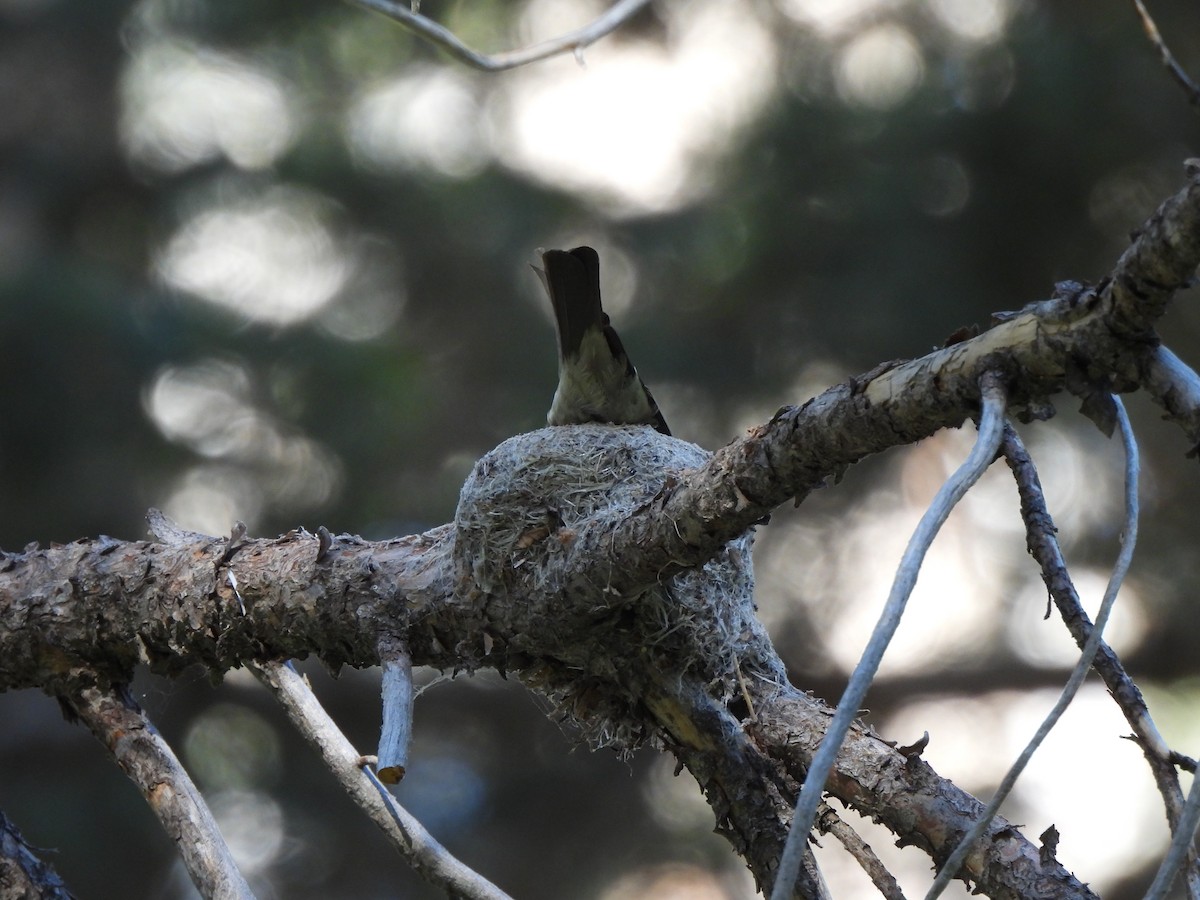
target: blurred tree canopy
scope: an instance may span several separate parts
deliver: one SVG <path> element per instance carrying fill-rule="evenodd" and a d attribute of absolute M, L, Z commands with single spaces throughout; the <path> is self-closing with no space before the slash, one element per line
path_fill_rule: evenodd
<path fill-rule="evenodd" d="M 1194 154 L 1198 121 L 1157 60 L 1130 3 L 1023 0 L 778 0 L 756 4 L 663 0 L 587 52 L 495 76 L 468 71 L 382 17 L 341 3 L 204 0 L 0 0 L 0 547 L 102 534 L 140 538 L 151 505 L 192 529 L 223 534 L 240 518 L 255 535 L 321 525 L 378 539 L 447 522 L 475 458 L 507 436 L 541 426 L 555 385 L 555 350 L 548 305 L 529 266 L 536 248 L 590 243 L 601 251 L 606 306 L 677 435 L 712 450 L 776 409 L 885 359 L 921 355 L 959 327 L 1049 295 L 1056 280 L 1098 278 L 1111 267 L 1132 229 L 1179 184 L 1182 160 Z M 649 897 L 656 880 L 737 898 L 752 891 L 699 799 L 650 756 L 627 761 L 576 751 L 521 689 L 480 676 L 433 689 L 418 705 L 415 762 L 400 795 L 450 848 L 517 897 Z M 210 793 L 257 888 L 285 897 L 435 896 L 398 866 L 248 679 L 222 685 L 146 680 L 138 694 Z M 1019 730 L 1021 700 L 1003 690 L 1055 688 L 1066 663 L 1033 634 L 1042 597 L 1023 553 L 1013 491 L 995 486 L 1004 513 L 974 512 L 982 546 L 958 547 L 927 580 L 933 646 L 895 665 L 872 694 L 872 721 L 909 739 L 944 723 L 942 771 L 970 790 L 994 784 L 997 750 L 956 745 L 980 709 Z M 856 468 L 842 485 L 777 518 L 758 547 L 760 605 L 798 685 L 835 699 L 895 560 L 882 536 L 905 531 L 962 445 L 949 434 Z M 190 889 L 137 794 L 44 695 L 1 695 L 0 804 L 84 897 L 184 897 Z M 1195 700 L 1200 646 L 1195 630 L 1169 627 L 1200 585 L 1188 522 L 1199 501 L 1194 464 L 1147 403 L 1130 402 L 1147 460 L 1147 519 L 1120 650 L 1165 720 Z M 1031 437 L 1068 550 L 1100 572 L 1115 546 L 1116 452 L 1064 403 L 1059 419 Z M 484 49 L 528 43 L 580 25 L 604 7 L 588 0 L 425 1 L 421 10 Z M 1153 831 L 1144 848 L 1106 849 L 1060 820 L 1062 860 L 1111 897 L 1144 883 L 1166 826 L 1134 804 L 1120 810 Z M 335 683 L 315 671 L 317 688 L 354 740 L 371 747 L 378 718 L 375 681 L 353 672 Z M 1194 6 L 1174 0 L 1153 5 L 1162 33 L 1185 65 L 1200 68 Z M 1169 317 L 1171 348 L 1200 364 L 1200 312 L 1185 297 Z M 1083 745 L 1138 765 L 1119 745 L 1120 723 L 1075 723 Z M 1049 815 L 1027 794 L 1015 818 Z"/>

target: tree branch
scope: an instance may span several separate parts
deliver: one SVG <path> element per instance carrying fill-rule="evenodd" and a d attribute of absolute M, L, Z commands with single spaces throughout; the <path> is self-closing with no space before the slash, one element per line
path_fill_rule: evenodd
<path fill-rule="evenodd" d="M 1116 399 L 1116 412 L 1126 456 L 1124 485 L 1125 519 L 1121 535 L 1121 546 L 1106 588 L 1096 620 L 1066 683 L 1054 705 L 1003 777 L 982 814 L 960 841 L 939 872 L 926 896 L 928 900 L 934 900 L 957 874 L 976 841 L 982 836 L 1034 754 L 1070 705 L 1091 668 L 1102 639 L 1102 635 L 1119 592 L 1131 565 L 1139 528 L 1139 510 L 1138 487 L 1141 471 L 1139 453 L 1131 424 L 1121 402 Z"/>
<path fill-rule="evenodd" d="M 62 699 L 107 749 L 122 770 L 138 787 L 170 838 L 175 842 L 193 883 L 204 897 L 226 900 L 253 900 L 253 894 L 239 871 L 207 805 L 170 747 L 123 687 L 106 689 L 86 686 Z"/>
<path fill-rule="evenodd" d="M 1189 103 L 1194 108 L 1200 109 L 1200 87 L 1188 75 L 1167 46 L 1148 10 L 1142 0 L 1134 0 L 1134 5 L 1139 15 L 1145 33 L 1158 52 L 1163 65 L 1184 91 Z"/>
<path fill-rule="evenodd" d="M 847 823 L 827 804 L 822 804 L 817 821 L 818 828 L 824 833 L 832 834 L 854 859 L 868 876 L 884 900 L 906 900 L 896 879 L 886 868 L 873 850 L 851 826 Z"/>
<path fill-rule="evenodd" d="M 412 729 L 414 694 L 411 659 L 401 639 L 385 634 L 378 643 L 382 670 L 382 725 L 377 757 L 377 773 L 380 780 L 388 784 L 396 784 L 403 779 L 407 769 Z"/>
<path fill-rule="evenodd" d="M 16 827 L 4 814 L 0 812 L 0 895 L 33 900 L 75 900 L 55 871 L 36 856 L 33 849 L 24 839 Z"/>
<path fill-rule="evenodd" d="M 917 846 L 940 866 L 985 808 L 981 802 L 943 780 L 919 755 L 904 756 L 863 723 L 856 723 L 848 735 L 824 791 L 865 816 L 881 823 L 897 836 L 897 844 Z M 975 883 L 972 891 L 992 897 L 1090 898 L 1097 896 L 1055 860 L 1043 860 L 1038 846 L 1024 837 L 1017 827 L 998 815 L 965 863 L 962 873 Z M 764 689 L 755 701 L 760 710 L 759 723 L 748 727 L 757 745 L 783 766 L 790 777 L 801 781 L 829 722 L 830 711 L 798 690 L 787 686 L 769 693 Z"/>
<path fill-rule="evenodd" d="M 442 48 L 461 62 L 478 69 L 490 72 L 504 71 L 567 52 L 579 53 L 584 49 L 618 28 L 648 4 L 650 0 L 620 0 L 587 26 L 525 48 L 490 55 L 481 53 L 469 47 L 451 31 L 438 23 L 422 15 L 407 3 L 390 0 L 350 0 L 355 4 L 383 14 L 424 39 Z"/>
<path fill-rule="evenodd" d="M 1194 843 L 1200 820 L 1200 780 L 1193 780 L 1183 810 L 1179 825 L 1174 833 L 1168 850 L 1146 895 L 1146 900 L 1161 900 L 1165 897 L 1185 859 L 1194 855 Z"/>
<path fill-rule="evenodd" d="M 862 458 L 897 445 L 913 443 L 978 413 L 978 382 L 988 369 L 1006 375 L 1012 408 L 1030 417 L 1046 417 L 1050 396 L 1067 388 L 1086 401 L 1139 388 L 1158 346 L 1153 326 L 1176 291 L 1191 285 L 1200 257 L 1200 167 L 1189 161 L 1187 186 L 1163 203 L 1143 226 L 1112 272 L 1095 287 L 1059 291 L 1051 299 L 1030 304 L 981 335 L 911 361 L 890 363 L 828 390 L 799 407 L 783 407 L 770 422 L 720 449 L 706 467 L 667 484 L 639 515 L 580 537 L 568 566 L 582 568 L 601 550 L 617 559 L 612 586 L 618 594 L 631 593 L 658 578 L 698 564 L 780 504 L 794 497 L 797 502 Z"/>
<path fill-rule="evenodd" d="M 865 648 L 848 682 L 823 741 L 809 767 L 800 791 L 793 821 L 780 863 L 777 881 L 772 890 L 771 900 L 784 900 L 788 897 L 820 803 L 822 789 L 835 762 L 845 736 L 857 716 L 887 648 L 900 624 L 907 602 L 914 589 L 926 555 L 934 539 L 956 505 L 985 473 L 994 460 L 1003 430 L 1007 396 L 994 372 L 987 372 L 981 380 L 982 409 L 977 438 L 969 456 L 944 483 L 922 517 L 905 550 L 887 599 Z"/>
<path fill-rule="evenodd" d="M 453 856 L 410 814 L 384 790 L 377 790 L 375 784 L 363 769 L 363 759 L 321 706 L 303 678 L 287 663 L 269 662 L 253 666 L 254 673 L 274 694 L 299 732 L 319 751 L 326 764 L 352 799 L 378 826 L 410 865 L 429 882 L 442 888 L 448 896 L 468 900 L 511 900 L 508 896 Z"/>
<path fill-rule="evenodd" d="M 319 655 L 330 666 L 376 664 L 381 635 L 403 637 L 414 664 L 461 671 L 486 666 L 516 673 L 595 744 L 627 749 L 648 741 L 670 749 L 695 774 L 717 816 L 718 828 L 746 858 L 761 885 L 772 882 L 796 790 L 829 723 L 829 709 L 787 685 L 783 666 L 754 611 L 749 528 L 779 503 L 804 496 L 861 458 L 959 424 L 979 411 L 978 380 L 985 371 L 1000 371 L 1013 403 L 1041 415 L 1050 394 L 1067 388 L 1086 399 L 1136 387 L 1156 364 L 1153 322 L 1200 262 L 1200 184 L 1193 168 L 1187 186 L 1160 207 L 1109 277 L 1095 288 L 1067 290 L 1026 308 L 980 336 L 908 363 L 883 365 L 800 406 L 784 408 L 769 422 L 712 455 L 644 428 L 591 425 L 546 429 L 509 440 L 477 463 L 453 523 L 420 535 L 373 543 L 352 536 L 320 537 L 298 529 L 274 541 L 182 535 L 160 543 L 100 539 L 0 556 L 0 689 L 34 686 L 69 695 L 81 669 L 94 674 L 99 689 L 124 682 L 139 663 L 168 676 L 197 663 L 216 673 L 251 661 Z M 863 728 L 852 729 L 825 789 L 942 861 L 977 813 L 980 805 L 916 759 L 908 759 Z M 1062 896 L 1090 896 L 1084 887 L 1008 824 L 997 819 L 966 867 L 982 892 L 1014 896 L 1038 879 Z M 750 697 L 758 721 L 738 721 L 743 692 Z"/>
<path fill-rule="evenodd" d="M 1146 360 L 1142 373 L 1142 382 L 1147 392 L 1166 412 L 1166 417 L 1178 424 L 1193 443 L 1192 449 L 1188 451 L 1188 456 L 1195 457 L 1200 453 L 1200 377 L 1165 346 L 1159 346 Z"/>
<path fill-rule="evenodd" d="M 1057 530 L 1047 508 L 1039 476 L 1017 432 L 1008 425 L 1002 446 L 1003 453 L 1017 483 L 1029 552 L 1040 567 L 1043 580 L 1070 634 L 1082 650 L 1094 630 L 1068 572 L 1056 536 Z M 1141 693 L 1127 673 L 1119 658 L 1106 642 L 1100 640 L 1092 666 L 1103 680 L 1108 691 L 1126 718 L 1143 753 L 1164 803 L 1168 823 L 1174 833 L 1178 826 L 1184 801 L 1171 751 L 1155 725 Z M 1188 894 L 1193 900 L 1200 895 L 1200 877 L 1194 852 L 1189 861 L 1186 879 Z"/>

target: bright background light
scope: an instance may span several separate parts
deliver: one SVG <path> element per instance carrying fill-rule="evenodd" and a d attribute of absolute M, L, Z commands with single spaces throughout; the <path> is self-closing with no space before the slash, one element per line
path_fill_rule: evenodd
<path fill-rule="evenodd" d="M 1082 4 L 1068 16 L 1048 0 L 656 0 L 625 27 L 582 52 L 500 75 L 477 74 L 352 3 L 258 4 L 139 0 L 125 7 L 0 0 L 5 33 L 0 102 L 0 368 L 7 377 L 0 428 L 0 529 L 5 549 L 105 532 L 139 539 L 151 505 L 190 529 L 223 536 L 240 520 L 257 536 L 322 526 L 375 539 L 419 533 L 452 519 L 463 477 L 487 448 L 542 423 L 554 388 L 553 326 L 545 294 L 529 267 L 537 248 L 589 244 L 600 250 L 605 307 L 677 434 L 711 449 L 886 358 L 923 355 L 956 328 L 1045 296 L 1058 278 L 1102 276 L 1152 207 L 1176 188 L 1194 136 L 1181 99 L 1129 15 Z M 573 897 L 750 897 L 754 891 L 689 775 L 647 752 L 626 761 L 577 752 L 544 713 L 544 698 L 483 671 L 423 700 L 407 801 L 457 849 L 519 885 L 565 867 Z M 868 705 L 871 726 L 905 744 L 930 731 L 929 760 L 985 797 L 1051 702 L 1076 651 L 1056 618 L 1044 621 L 1045 592 L 1024 546 L 1011 478 L 998 466 L 954 513 L 933 549 Z M 758 531 L 758 606 L 798 684 L 835 701 L 876 619 L 915 521 L 971 444 L 970 426 L 867 460 Z M 218 690 L 174 678 L 145 689 L 210 798 L 260 896 L 285 896 L 355 877 L 373 839 L 339 816 L 304 755 L 257 685 L 234 672 Z M 1161 806 L 1104 693 L 1092 682 L 1005 811 L 1031 838 L 1055 821 L 1063 860 L 1099 891 L 1111 891 L 1163 846 Z M 1145 440 L 1145 541 L 1109 629 L 1112 645 L 1154 677 L 1138 679 L 1169 742 L 1185 752 L 1200 744 L 1189 607 L 1200 569 L 1186 538 L 1195 478 L 1175 429 L 1133 398 Z M 1094 613 L 1118 541 L 1120 459 L 1065 400 L 1057 420 L 1025 428 L 1084 605 Z M 27 697 L 4 696 L 5 747 L 26 743 L 5 793 L 31 784 L 23 811 L 53 836 L 33 842 L 105 847 L 100 863 L 64 850 L 83 870 L 117 876 L 107 858 L 126 851 L 172 859 L 171 848 L 49 814 L 65 806 L 117 810 L 122 789 L 54 754 L 78 736 L 29 748 L 62 722 Z M 499 4 L 426 1 L 422 9 L 485 51 L 535 43 L 586 24 L 609 0 L 524 0 Z M 377 673 L 344 671 L 337 685 L 309 667 L 356 741 L 368 750 L 377 721 Z M 929 859 L 858 822 L 914 897 L 929 883 Z M 831 839 L 821 862 L 839 898 L 870 891 Z M 1200 312 L 1184 301 L 1165 327 L 1185 358 L 1198 358 Z M 1185 63 L 1195 69 L 1189 16 L 1163 2 L 1164 23 Z M 376 882 L 321 895 L 404 893 L 387 850 Z M 143 877 L 135 888 L 186 897 L 175 870 Z"/>

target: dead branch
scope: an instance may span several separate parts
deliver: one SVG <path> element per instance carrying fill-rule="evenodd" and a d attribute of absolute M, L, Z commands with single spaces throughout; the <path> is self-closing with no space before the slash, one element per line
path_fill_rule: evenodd
<path fill-rule="evenodd" d="M 398 2 L 394 0 L 350 0 L 355 4 L 383 14 L 424 39 L 444 49 L 453 57 L 474 68 L 490 72 L 504 71 L 572 51 L 578 56 L 584 49 L 617 29 L 648 4 L 649 0 L 620 0 L 599 17 L 582 28 L 524 48 L 489 55 L 478 52 L 467 45 L 450 30 L 419 13 L 419 3 Z"/>
<path fill-rule="evenodd" d="M 254 895 L 238 869 L 206 803 L 173 751 L 123 686 L 104 688 L 88 685 L 65 697 L 64 702 L 106 748 L 127 776 L 137 785 L 165 831 L 176 844 L 193 883 L 203 896 L 225 900 L 253 900 Z"/>
<path fill-rule="evenodd" d="M 1033 418 L 1049 416 L 1051 395 L 1069 389 L 1088 404 L 1111 394 L 1137 389 L 1150 369 L 1179 390 L 1160 385 L 1154 396 L 1180 395 L 1182 375 L 1153 362 L 1159 342 L 1152 327 L 1177 291 L 1190 286 L 1200 258 L 1200 171 L 1189 162 L 1187 186 L 1157 208 L 1108 276 L 1094 287 L 1075 286 L 1014 313 L 1003 314 L 1001 322 L 981 335 L 911 361 L 890 363 L 830 389 L 799 407 L 783 407 L 770 422 L 720 449 L 705 468 L 664 488 L 643 514 L 620 523 L 614 531 L 579 537 L 578 565 L 603 548 L 619 561 L 614 589 L 620 593 L 698 563 L 784 501 L 803 498 L 862 458 L 897 445 L 913 443 L 978 413 L 978 380 L 990 369 L 1005 374 L 1013 413 Z"/>
<path fill-rule="evenodd" d="M 1106 588 L 1095 622 L 1065 685 L 1054 705 L 1004 775 L 982 814 L 960 841 L 939 871 L 927 894 L 927 900 L 935 900 L 957 874 L 976 841 L 982 836 L 1034 754 L 1070 705 L 1091 669 L 1119 591 L 1131 566 L 1139 527 L 1139 510 L 1138 487 L 1141 473 L 1140 456 L 1131 423 L 1119 398 L 1112 398 L 1116 406 L 1116 415 L 1126 456 L 1124 485 L 1125 517 L 1120 549 Z M 1052 848 L 1042 857 L 1053 859 Z"/>
<path fill-rule="evenodd" d="M 886 868 L 873 850 L 851 826 L 847 823 L 827 804 L 823 804 L 817 820 L 817 827 L 824 833 L 832 834 L 856 861 L 868 876 L 884 900 L 905 900 L 905 896 L 895 878 Z"/>
<path fill-rule="evenodd" d="M 29 845 L 15 826 L 4 814 L 0 812 L 0 891 L 10 896 L 25 898 L 29 900 L 75 900 L 53 868 L 38 858 L 34 848 Z"/>
<path fill-rule="evenodd" d="M 978 481 L 994 461 L 1003 430 L 1007 396 L 995 372 L 987 372 L 981 381 L 982 408 L 977 439 L 969 456 L 942 486 L 922 517 L 903 554 L 890 592 L 866 646 L 836 707 L 836 711 L 802 784 L 792 824 L 770 900 L 784 900 L 791 895 L 797 869 L 820 804 L 821 790 L 836 759 L 845 736 L 857 716 L 886 650 L 899 626 L 908 600 L 914 590 L 926 555 L 935 537 L 955 506 Z"/>
<path fill-rule="evenodd" d="M 447 892 L 447 896 L 472 900 L 509 900 L 508 896 L 453 856 L 410 814 L 383 789 L 378 790 L 363 768 L 363 759 L 328 716 L 303 678 L 288 664 L 271 662 L 253 666 L 255 674 L 278 699 L 295 727 L 320 753 L 331 771 L 351 797 L 383 831 L 393 845 L 418 873 Z"/>
<path fill-rule="evenodd" d="M 350 536 L 320 537 L 299 529 L 274 540 L 175 535 L 162 542 L 123 542 L 106 537 L 0 556 L 0 689 L 35 686 L 70 697 L 80 672 L 93 673 L 99 690 L 125 682 L 137 664 L 170 676 L 196 663 L 217 674 L 239 664 L 315 654 L 332 666 L 377 664 L 383 634 L 402 636 L 414 664 L 469 671 L 483 665 L 514 673 L 552 700 L 558 715 L 574 721 L 588 741 L 628 749 L 646 741 L 670 750 L 696 775 L 725 834 L 764 885 L 773 882 L 796 790 L 829 723 L 830 709 L 786 684 L 783 667 L 754 612 L 748 529 L 778 504 L 807 494 L 863 457 L 959 424 L 979 412 L 979 378 L 988 370 L 1001 373 L 1013 407 L 1044 415 L 1050 394 L 1069 388 L 1102 423 L 1104 395 L 1138 387 L 1158 352 L 1152 325 L 1200 262 L 1200 182 L 1194 169 L 1185 188 L 1161 206 L 1110 276 L 1094 288 L 1064 290 L 1011 316 L 980 336 L 908 363 L 884 366 L 792 408 L 712 455 L 647 429 L 592 425 L 547 429 L 508 440 L 476 465 L 453 524 L 414 536 L 373 543 Z M 942 861 L 978 814 L 981 806 L 923 763 L 855 726 L 824 789 Z M 966 862 L 966 871 L 982 893 L 1013 895 L 1091 896 L 1084 885 L 999 818 Z M 730 711 L 731 701 L 749 694 L 757 721 L 742 723 Z M 1176 395 L 1195 379 L 1169 367 L 1160 375 L 1183 383 Z"/>
<path fill-rule="evenodd" d="M 1155 22 L 1142 0 L 1134 0 L 1134 4 L 1147 37 L 1158 52 L 1163 66 L 1185 93 L 1189 103 L 1194 108 L 1200 108 L 1200 87 L 1187 73 L 1166 44 Z"/>
<path fill-rule="evenodd" d="M 1050 595 L 1072 637 L 1082 650 L 1092 633 L 1093 627 L 1070 577 L 1056 536 L 1057 530 L 1047 508 L 1038 473 L 1018 434 L 1009 425 L 1001 448 L 1017 483 L 1029 552 L 1038 564 Z M 1100 641 L 1092 666 L 1102 678 L 1109 693 L 1123 713 L 1146 760 L 1163 801 L 1168 822 L 1173 832 L 1178 828 L 1184 801 L 1172 754 L 1152 718 L 1141 693 L 1115 653 L 1106 642 Z M 1193 850 L 1185 875 L 1189 898 L 1200 896 L 1200 874 Z"/>

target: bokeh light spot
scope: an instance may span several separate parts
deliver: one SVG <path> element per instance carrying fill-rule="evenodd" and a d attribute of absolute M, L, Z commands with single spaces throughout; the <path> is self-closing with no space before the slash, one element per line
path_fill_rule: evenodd
<path fill-rule="evenodd" d="M 486 131 L 480 127 L 481 115 L 479 100 L 468 76 L 453 69 L 419 67 L 403 76 L 367 89 L 351 106 L 344 125 L 346 138 L 357 160 L 374 169 L 428 169 L 449 177 L 464 178 L 478 173 L 491 156 Z"/>
<path fill-rule="evenodd" d="M 867 17 L 876 15 L 882 10 L 896 5 L 896 0 L 781 0 L 780 7 L 784 13 L 800 24 L 811 28 L 825 37 L 833 37 L 844 33 L 857 26 Z"/>
<path fill-rule="evenodd" d="M 257 785 L 273 783 L 278 780 L 281 755 L 278 733 L 261 716 L 246 707 L 228 703 L 219 703 L 200 713 L 192 722 L 184 738 L 183 746 L 189 770 L 206 790 L 248 789 Z"/>
<path fill-rule="evenodd" d="M 982 43 L 998 40 L 1003 36 L 1009 13 L 1007 0 L 928 0 L 929 7 L 941 24 L 961 39 Z"/>
<path fill-rule="evenodd" d="M 703 163 L 730 147 L 739 129 L 753 121 L 773 90 L 775 49 L 767 31 L 752 17 L 728 5 L 693 5 L 668 24 L 672 34 L 667 49 L 644 42 L 608 42 L 593 49 L 595 64 L 584 68 L 565 58 L 515 72 L 505 86 L 494 122 L 497 153 L 505 164 L 537 180 L 583 193 L 613 214 L 645 213 L 676 208 L 704 196 L 713 185 L 713 174 Z"/>
<path fill-rule="evenodd" d="M 235 518 L 251 523 L 265 500 L 279 506 L 309 508 L 326 501 L 340 485 L 341 467 L 336 457 L 316 441 L 301 434 L 254 404 L 250 371 L 233 361 L 209 359 L 190 365 L 167 366 L 156 375 L 144 400 L 147 414 L 167 439 L 186 445 L 195 452 L 221 463 L 192 468 L 181 478 L 163 506 L 168 515 L 188 527 L 210 533 L 224 533 Z"/>
<path fill-rule="evenodd" d="M 347 281 L 351 262 L 336 242 L 327 218 L 327 204 L 315 193 L 294 188 L 275 187 L 260 194 L 219 203 L 194 215 L 175 233 L 157 259 L 157 273 L 169 285 L 253 320 L 282 325 L 294 323 L 309 317 L 331 301 Z"/>
<path fill-rule="evenodd" d="M 463 757 L 454 755 L 453 747 L 443 746 L 435 756 L 423 755 L 414 760 L 396 793 L 401 802 L 429 828 L 434 831 L 449 831 L 469 827 L 469 823 L 479 815 L 486 798 L 486 783 L 476 766 Z"/>
<path fill-rule="evenodd" d="M 164 172 L 177 172 L 222 155 L 241 169 L 261 169 L 272 165 L 291 145 L 297 133 L 296 113 L 283 84 L 266 70 L 238 57 L 165 39 L 149 40 L 133 48 L 120 84 L 121 115 L 119 127 L 122 142 L 131 160 Z"/>
<path fill-rule="evenodd" d="M 919 166 L 913 184 L 916 205 L 925 213 L 936 218 L 950 218 L 962 212 L 970 198 L 970 179 L 965 165 L 955 156 L 937 154 Z"/>
<path fill-rule="evenodd" d="M 281 859 L 286 843 L 286 822 L 280 805 L 266 792 L 254 790 L 235 790 L 218 793 L 211 802 L 213 814 L 239 868 L 248 878 L 260 875 Z"/>
<path fill-rule="evenodd" d="M 229 466 L 203 465 L 189 468 L 177 479 L 164 500 L 159 505 L 168 518 L 187 529 L 204 534 L 215 535 L 228 533 L 234 522 L 239 521 L 253 525 L 260 518 L 264 503 L 263 494 L 254 478 Z"/>
<path fill-rule="evenodd" d="M 898 106 L 915 90 L 923 77 L 924 65 L 923 55 L 916 41 L 906 28 L 889 24 L 874 27 L 852 40 L 842 51 L 838 62 L 837 83 L 839 94 L 849 104 L 885 111 Z"/>
<path fill-rule="evenodd" d="M 1062 669 L 1072 666 L 1078 658 L 1079 649 L 1064 628 L 1059 615 L 1053 607 L 1049 618 L 1044 618 L 1048 602 L 1045 585 L 1039 578 L 1031 581 L 1018 594 L 1006 622 L 1008 641 L 1015 655 L 1032 667 Z M 1145 604 L 1135 582 L 1127 580 L 1122 586 L 1104 634 L 1107 643 L 1127 658 L 1137 650 L 1147 634 L 1148 626 Z M 1096 569 L 1077 566 L 1071 569 L 1071 576 L 1082 603 L 1094 619 L 1107 586 L 1108 574 Z"/>

